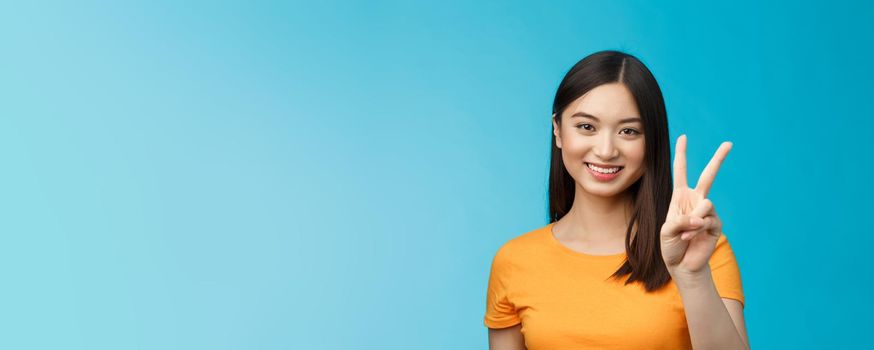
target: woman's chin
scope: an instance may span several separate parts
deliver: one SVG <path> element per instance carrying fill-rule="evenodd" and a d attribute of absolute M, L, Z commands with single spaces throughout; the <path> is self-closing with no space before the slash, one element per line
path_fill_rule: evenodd
<path fill-rule="evenodd" d="M 588 184 L 581 186 L 583 191 L 591 195 L 607 198 L 614 197 L 619 195 L 625 191 L 628 187 L 623 187 L 618 184 L 602 184 Z"/>

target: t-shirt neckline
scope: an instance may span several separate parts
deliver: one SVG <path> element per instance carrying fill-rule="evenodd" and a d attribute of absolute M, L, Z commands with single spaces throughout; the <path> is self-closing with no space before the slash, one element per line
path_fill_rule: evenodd
<path fill-rule="evenodd" d="M 594 255 L 576 251 L 566 246 L 556 238 L 552 230 L 555 222 L 551 222 L 544 229 L 544 236 L 549 243 L 548 244 L 568 255 L 578 258 L 583 259 L 599 261 L 613 261 L 626 257 L 626 252 L 616 253 L 618 254 L 600 255 Z"/>

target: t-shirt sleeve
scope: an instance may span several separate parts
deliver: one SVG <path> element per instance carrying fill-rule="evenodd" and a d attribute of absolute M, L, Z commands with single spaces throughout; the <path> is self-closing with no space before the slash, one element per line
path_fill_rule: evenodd
<path fill-rule="evenodd" d="M 516 310 L 515 305 L 509 300 L 508 295 L 507 282 L 512 269 L 510 257 L 505 246 L 497 251 L 492 261 L 490 275 L 488 283 L 484 324 L 490 328 L 504 328 L 516 325 L 521 322 Z"/>
<path fill-rule="evenodd" d="M 740 273 L 738 264 L 732 249 L 724 233 L 718 241 L 714 252 L 709 262 L 714 283 L 720 297 L 734 299 L 740 301 L 742 305 L 745 303 Z"/>

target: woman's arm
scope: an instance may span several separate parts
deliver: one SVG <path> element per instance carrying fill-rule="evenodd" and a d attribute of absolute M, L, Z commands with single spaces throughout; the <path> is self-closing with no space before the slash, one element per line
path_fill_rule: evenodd
<path fill-rule="evenodd" d="M 719 296 L 711 275 L 709 266 L 699 273 L 676 281 L 683 303 L 691 340 L 694 349 L 749 349 L 748 340 L 744 323 L 742 304 L 736 300 L 725 298 Z"/>
<path fill-rule="evenodd" d="M 682 135 L 677 139 L 674 163 L 674 187 L 666 219 L 661 229 L 660 238 L 660 247 L 667 269 L 678 288 L 682 299 L 693 348 L 698 349 L 749 349 L 742 317 L 742 308 L 732 302 L 724 302 L 718 294 L 709 265 L 709 261 L 722 234 L 722 223 L 711 201 L 706 198 L 722 163 L 732 146 L 731 142 L 723 142 L 702 172 L 694 189 L 690 188 L 687 181 L 686 146 L 686 136 Z"/>
<path fill-rule="evenodd" d="M 489 338 L 489 350 L 526 350 L 523 336 L 521 332 L 521 323 L 515 326 L 499 329 L 488 328 Z"/>

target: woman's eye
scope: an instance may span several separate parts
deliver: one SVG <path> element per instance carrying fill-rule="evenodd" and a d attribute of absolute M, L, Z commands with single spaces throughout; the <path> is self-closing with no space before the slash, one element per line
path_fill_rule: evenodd
<path fill-rule="evenodd" d="M 581 124 L 576 126 L 578 127 L 576 128 L 583 128 L 583 129 L 591 131 L 593 128 L 593 126 L 589 124 Z"/>
<path fill-rule="evenodd" d="M 629 131 L 628 132 L 627 134 L 632 135 L 636 135 L 640 134 L 640 132 L 634 129 L 625 128 L 621 132 Z"/>

